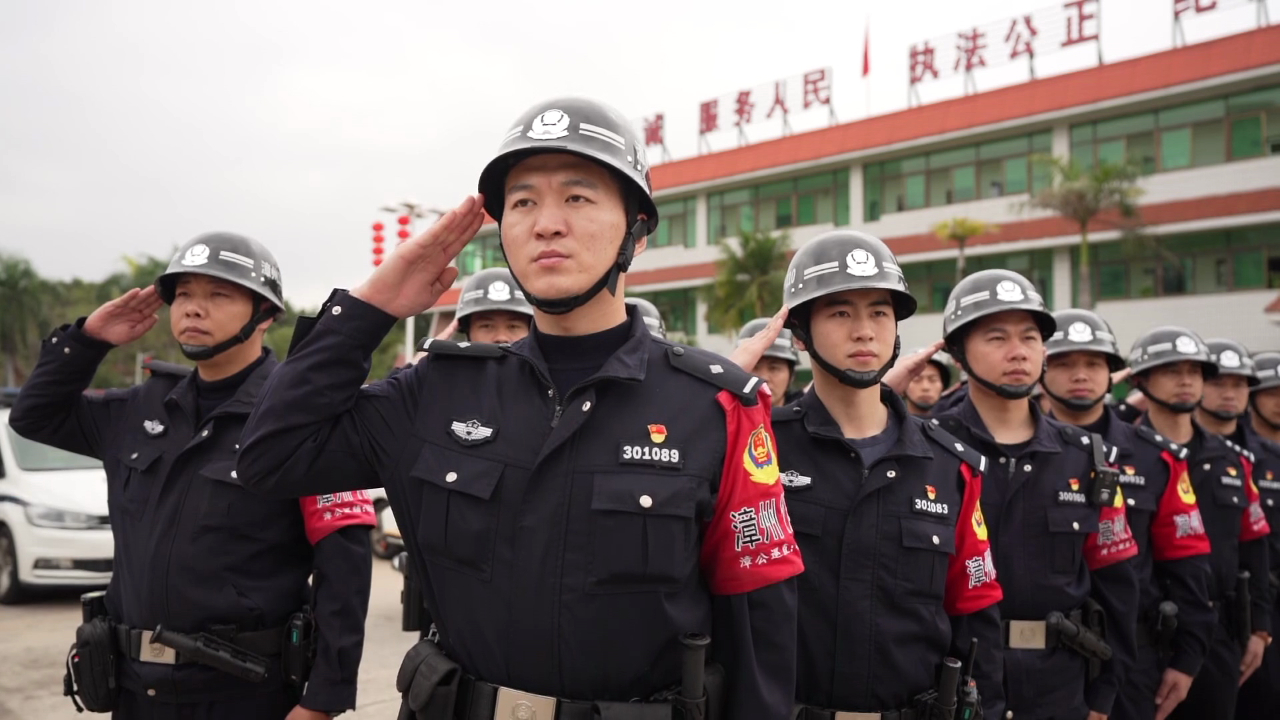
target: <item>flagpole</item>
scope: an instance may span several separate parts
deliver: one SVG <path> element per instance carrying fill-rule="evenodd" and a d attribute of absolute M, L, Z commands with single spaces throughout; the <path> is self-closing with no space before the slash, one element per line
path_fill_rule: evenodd
<path fill-rule="evenodd" d="M 865 18 L 864 33 L 863 77 L 865 94 L 865 101 L 864 105 L 865 111 L 864 117 L 870 118 L 871 114 L 871 89 L 869 71 L 869 14 Z"/>

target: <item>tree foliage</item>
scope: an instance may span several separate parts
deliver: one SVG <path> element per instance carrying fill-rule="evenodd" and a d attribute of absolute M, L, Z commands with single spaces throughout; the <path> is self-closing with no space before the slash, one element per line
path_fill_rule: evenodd
<path fill-rule="evenodd" d="M 965 253 L 968 240 L 979 235 L 997 231 L 998 226 L 986 222 L 965 217 L 956 217 L 936 224 L 933 228 L 935 235 L 941 239 L 956 244 L 958 251 L 955 282 L 958 284 L 965 275 Z"/>
<path fill-rule="evenodd" d="M 737 239 L 727 238 L 720 242 L 721 258 L 717 263 L 715 281 L 704 289 L 703 294 L 708 306 L 707 321 L 728 331 L 736 329 L 752 318 L 772 316 L 782 304 L 783 284 L 788 265 L 789 234 L 741 230 Z"/>

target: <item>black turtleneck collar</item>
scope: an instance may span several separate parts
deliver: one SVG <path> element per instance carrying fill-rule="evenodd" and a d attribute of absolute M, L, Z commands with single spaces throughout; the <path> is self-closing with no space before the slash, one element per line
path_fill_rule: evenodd
<path fill-rule="evenodd" d="M 233 375 L 219 380 L 209 381 L 200 377 L 197 369 L 193 378 L 196 392 L 198 407 L 198 413 L 197 424 L 201 423 L 214 411 L 223 404 L 233 398 L 243 384 L 268 358 L 269 353 L 264 350 L 261 356 L 252 363 Z"/>
<path fill-rule="evenodd" d="M 632 322 L 629 318 L 621 324 L 601 332 L 577 336 L 561 336 L 544 333 L 534 326 L 534 341 L 545 361 L 553 383 L 558 393 L 562 396 L 580 383 L 598 372 L 604 365 L 630 338 Z"/>

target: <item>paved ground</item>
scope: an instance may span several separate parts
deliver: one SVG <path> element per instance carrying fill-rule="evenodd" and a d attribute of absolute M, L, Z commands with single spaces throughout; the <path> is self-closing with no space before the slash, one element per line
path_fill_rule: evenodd
<path fill-rule="evenodd" d="M 77 714 L 69 700 L 61 696 L 64 659 L 80 618 L 79 591 L 58 593 L 18 606 L 0 606 L 0 720 L 86 720 L 107 715 Z M 404 654 L 416 638 L 416 634 L 400 631 L 400 578 L 387 561 L 374 559 L 372 595 L 366 629 L 365 652 L 360 674 L 358 710 L 341 716 L 343 720 L 395 720 L 400 699 L 394 689 L 395 675 Z"/>

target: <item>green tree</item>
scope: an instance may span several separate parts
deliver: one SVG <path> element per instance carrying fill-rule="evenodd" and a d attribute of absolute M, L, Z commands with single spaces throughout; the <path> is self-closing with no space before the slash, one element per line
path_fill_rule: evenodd
<path fill-rule="evenodd" d="M 47 309 L 51 294 L 49 284 L 40 277 L 27 259 L 0 253 L 0 354 L 4 358 L 6 386 L 16 386 L 19 366 L 27 353 L 38 346 L 43 327 L 47 324 Z"/>
<path fill-rule="evenodd" d="M 998 230 L 998 226 L 978 220 L 962 217 L 957 217 L 936 224 L 933 228 L 935 235 L 941 239 L 956 244 L 958 251 L 955 281 L 957 285 L 965 275 L 965 251 L 968 240 L 973 237 Z"/>
<path fill-rule="evenodd" d="M 1139 209 L 1137 203 L 1144 191 L 1139 185 L 1141 174 L 1139 167 L 1131 162 L 1120 164 L 1100 162 L 1089 168 L 1084 168 L 1074 161 L 1053 157 L 1040 157 L 1035 161 L 1048 164 L 1052 172 L 1052 185 L 1034 195 L 1029 203 L 1030 207 L 1051 210 L 1072 222 L 1080 229 L 1080 242 L 1077 297 L 1079 306 L 1090 310 L 1094 307 L 1088 226 L 1096 220 L 1103 220 L 1099 216 L 1118 215 L 1120 222 L 1115 224 L 1131 227 L 1139 222 Z"/>
<path fill-rule="evenodd" d="M 783 232 L 774 234 L 766 231 L 751 231 L 743 229 L 739 231 L 736 244 L 732 239 L 720 240 L 721 258 L 717 263 L 714 282 L 703 290 L 704 299 L 708 304 L 707 321 L 729 331 L 737 328 L 752 318 L 772 316 L 782 304 L 784 277 L 788 267 L 789 233 Z"/>

